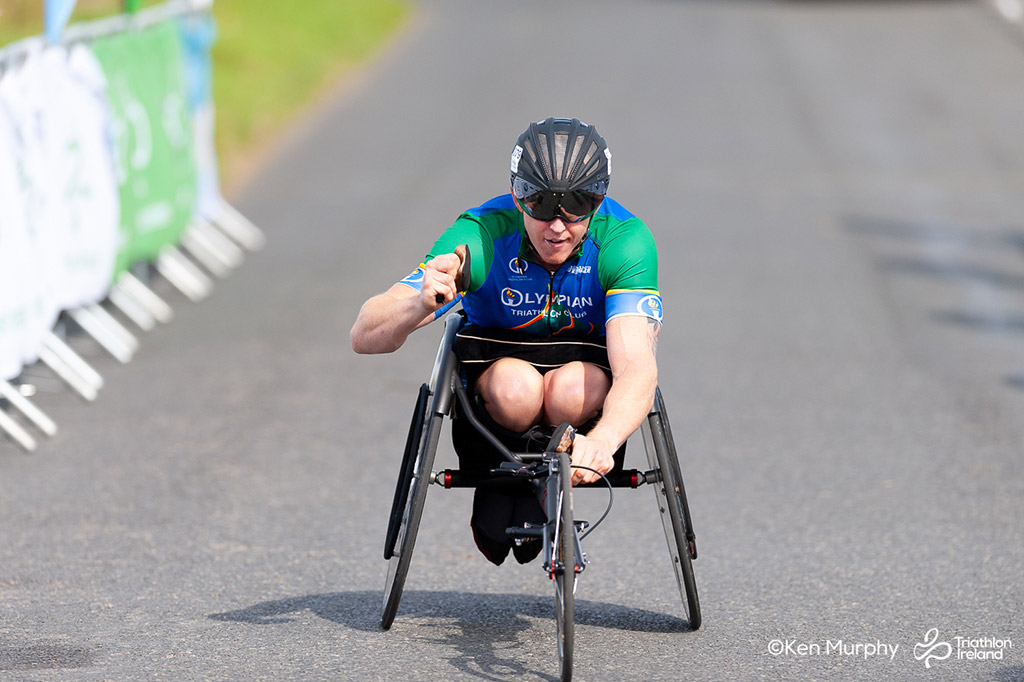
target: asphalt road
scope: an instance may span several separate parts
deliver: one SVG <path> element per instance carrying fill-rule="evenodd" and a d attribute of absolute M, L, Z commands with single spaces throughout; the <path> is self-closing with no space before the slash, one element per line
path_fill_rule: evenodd
<path fill-rule="evenodd" d="M 431 490 L 402 609 L 391 632 L 380 632 L 381 547 L 408 414 L 432 360 L 439 329 L 422 330 L 394 356 L 360 357 L 350 351 L 347 334 L 361 301 L 405 275 L 458 212 L 506 190 L 508 152 L 528 120 L 574 114 L 597 125 L 615 153 L 613 195 L 649 223 L 659 243 L 666 319 L 659 349 L 661 385 L 671 413 L 701 551 L 695 567 L 705 621 L 700 631 L 688 632 L 649 491 L 619 492 L 610 520 L 586 542 L 592 562 L 578 588 L 576 669 L 579 680 L 1024 680 L 1024 221 L 1024 40 L 982 2 L 771 2 L 423 0 L 418 18 L 386 56 L 298 125 L 234 202 L 268 233 L 268 245 L 199 305 L 174 298 L 177 320 L 145 336 L 136 361 L 120 367 L 81 337 L 73 341 L 108 380 L 99 402 L 88 406 L 40 374 L 41 403 L 62 430 L 31 457 L 0 441 L 0 679 L 26 680 L 551 680 L 557 675 L 552 590 L 536 565 L 493 567 L 476 553 L 468 528 L 469 492 Z M 594 492 L 579 496 L 584 516 L 604 501 Z"/>

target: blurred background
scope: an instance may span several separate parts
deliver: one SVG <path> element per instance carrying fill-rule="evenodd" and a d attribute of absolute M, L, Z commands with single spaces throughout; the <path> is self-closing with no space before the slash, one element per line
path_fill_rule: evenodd
<path fill-rule="evenodd" d="M 214 101 L 219 102 L 216 140 L 225 186 L 236 188 L 257 156 L 259 147 L 325 88 L 366 61 L 378 49 L 410 18 L 412 7 L 399 0 L 311 0 L 299 6 L 291 3 L 218 0 L 213 7 L 219 33 L 213 48 L 214 70 Z M 43 33 L 44 3 L 40 0 L 1 0 L 0 5 L 0 47 L 18 39 Z M 123 0 L 76 0 L 70 22 L 84 22 L 118 14 L 126 8 Z M 153 0 L 132 3 L 142 8 L 161 4 Z"/>
<path fill-rule="evenodd" d="M 181 254 L 142 247 L 113 292 L 140 280 L 174 312 L 173 323 L 142 330 L 102 291 L 84 309 L 113 317 L 139 340 L 130 363 L 119 361 L 84 329 L 80 303 L 61 310 L 45 351 L 67 345 L 104 379 L 99 399 L 83 400 L 38 362 L 11 380 L 60 427 L 29 456 L 10 439 L 0 440 L 0 677 L 22 680 L 188 679 L 551 680 L 556 671 L 552 594 L 537 565 L 492 567 L 477 553 L 468 529 L 469 495 L 431 489 L 402 606 L 390 632 L 379 630 L 383 536 L 411 408 L 436 351 L 439 329 L 427 326 L 395 354 L 373 357 L 352 354 L 346 335 L 363 301 L 406 275 L 459 213 L 508 190 L 508 152 L 530 120 L 572 114 L 597 126 L 615 155 L 611 195 L 649 224 L 658 242 L 666 317 L 659 344 L 659 379 L 672 420 L 700 552 L 694 564 L 705 624 L 689 631 L 648 490 L 617 492 L 609 519 L 584 546 L 592 559 L 577 593 L 577 670 L 581 680 L 1024 680 L 1024 534 L 1024 168 L 1024 37 L 1018 0 L 474 0 L 249 2 L 216 0 L 212 64 L 219 182 L 228 201 L 185 216 L 190 240 L 223 232 L 245 255 L 217 276 L 218 258 L 199 263 L 200 243 L 181 243 Z M 0 1 L 0 44 L 40 34 L 40 3 Z M 0 295 L 33 278 L 5 241 L 13 212 L 0 200 Z M 24 57 L 1 54 L 0 113 L 18 110 L 37 79 L 14 81 Z M 122 12 L 122 5 L 81 1 L 65 33 Z M 190 264 L 211 286 L 203 297 L 168 282 Z M 577 515 L 594 520 L 607 501 L 598 491 L 580 491 Z M 182 113 L 180 91 L 152 129 L 173 133 Z M 18 412 L 8 396 L 0 410 L 38 437 L 39 423 Z M 98 41 L 92 43 L 109 74 L 127 61 Z M 185 171 L 172 197 L 191 203 L 195 178 Z M 143 235 L 161 210 L 132 212 Z M 121 183 L 122 200 L 158 181 Z M 453 464 L 444 435 L 438 467 Z M 62 254 L 75 231 L 48 245 Z M 34 130 L 30 115 L 15 130 L 25 137 Z M 60 115 L 53 130 L 84 118 Z M 0 190 L 21 176 L 0 173 Z"/>

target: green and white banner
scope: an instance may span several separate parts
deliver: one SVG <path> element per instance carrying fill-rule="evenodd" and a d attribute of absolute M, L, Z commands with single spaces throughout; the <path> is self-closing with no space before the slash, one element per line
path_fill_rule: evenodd
<path fill-rule="evenodd" d="M 17 67 L 5 73 L 0 84 L 0 107 L 4 126 L 0 197 L 0 247 L 2 259 L 3 334 L 16 333 L 22 358 L 28 363 L 36 359 L 42 339 L 56 321 L 59 311 L 99 302 L 109 291 L 118 245 L 119 199 L 112 163 L 111 122 L 102 71 L 88 47 L 77 45 L 71 48 L 51 46 L 31 51 Z M 10 354 L 4 364 L 13 364 Z"/>
<path fill-rule="evenodd" d="M 98 38 L 91 44 L 107 76 L 109 96 L 114 114 L 116 141 L 116 159 L 121 201 L 122 246 L 117 262 L 118 272 L 139 261 L 154 261 L 164 246 L 178 244 L 194 212 L 197 194 L 192 131 L 184 83 L 180 39 L 174 21 L 166 21 L 145 28 Z"/>

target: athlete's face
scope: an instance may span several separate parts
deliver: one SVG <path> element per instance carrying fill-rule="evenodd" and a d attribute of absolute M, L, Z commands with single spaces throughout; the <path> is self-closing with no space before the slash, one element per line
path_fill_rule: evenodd
<path fill-rule="evenodd" d="M 541 221 L 533 218 L 524 212 L 523 217 L 526 233 L 542 262 L 541 264 L 552 270 L 556 269 L 564 263 L 574 254 L 587 233 L 590 218 L 574 223 L 566 223 L 560 218 L 556 218 L 550 221 Z"/>

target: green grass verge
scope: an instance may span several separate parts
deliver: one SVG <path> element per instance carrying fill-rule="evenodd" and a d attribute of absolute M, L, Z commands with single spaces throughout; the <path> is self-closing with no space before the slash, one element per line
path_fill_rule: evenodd
<path fill-rule="evenodd" d="M 304 0 L 297 2 L 238 0 L 215 0 L 213 7 L 218 26 L 218 40 L 214 47 L 214 100 L 217 111 L 217 143 L 225 186 L 230 186 L 256 148 L 274 136 L 288 120 L 305 107 L 323 89 L 366 61 L 401 25 L 411 10 L 405 0 Z M 42 32 L 42 0 L 0 0 L 0 45 Z M 123 4 L 118 0 L 78 0 L 71 23 L 116 14 Z M 159 4 L 149 0 L 143 6 Z"/>
<path fill-rule="evenodd" d="M 218 120 L 217 138 L 225 176 L 229 181 L 245 162 L 247 153 L 269 137 L 325 87 L 368 59 L 381 44 L 400 26 L 409 8 L 402 0 L 303 0 L 299 2 L 253 2 L 249 0 L 216 0 L 214 7 L 220 35 L 214 49 L 214 96 Z"/>

